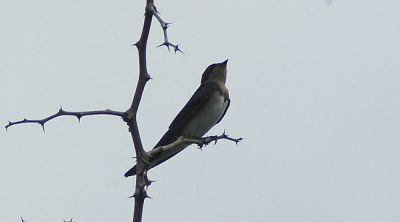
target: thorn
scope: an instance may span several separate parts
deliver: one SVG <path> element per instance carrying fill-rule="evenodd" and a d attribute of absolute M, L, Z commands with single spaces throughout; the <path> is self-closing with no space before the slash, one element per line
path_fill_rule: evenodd
<path fill-rule="evenodd" d="M 9 120 L 8 123 L 5 127 L 6 131 L 8 131 L 8 127 L 12 126 L 11 125 L 11 122 Z"/>
<path fill-rule="evenodd" d="M 158 181 L 152 180 L 147 179 L 148 185 L 146 186 L 152 185 L 150 184 L 154 183 Z"/>
<path fill-rule="evenodd" d="M 174 49 L 175 55 L 177 51 L 180 51 L 179 46 L 179 44 L 177 44 L 174 48 Z"/>
<path fill-rule="evenodd" d="M 45 133 L 44 123 L 45 124 L 44 122 L 39 122 L 39 123 L 42 127 L 43 133 Z"/>
<path fill-rule="evenodd" d="M 169 42 L 165 42 L 156 47 L 166 46 L 169 52 L 170 52 L 170 43 Z"/>
<path fill-rule="evenodd" d="M 76 116 L 78 120 L 79 124 L 81 122 L 81 118 L 82 116 L 79 112 Z"/>
<path fill-rule="evenodd" d="M 177 46 L 176 44 L 175 51 L 175 55 L 177 51 L 181 52 L 183 55 L 184 53 L 179 47 L 179 43 Z"/>
<path fill-rule="evenodd" d="M 147 193 L 145 190 L 143 193 L 144 198 L 146 199 L 147 198 L 152 199 Z"/>
<path fill-rule="evenodd" d="M 168 52 L 172 52 L 171 51 L 169 48 L 169 43 L 167 42 L 166 42 L 162 43 L 162 44 L 157 46 L 157 48 L 161 47 L 162 46 L 166 46 L 168 50 Z"/>
<path fill-rule="evenodd" d="M 150 75 L 146 75 L 145 78 L 146 81 L 148 81 L 152 79 Z"/>
<path fill-rule="evenodd" d="M 146 186 L 145 184 L 146 189 L 154 182 L 149 180 L 147 181 L 146 182 Z"/>
<path fill-rule="evenodd" d="M 25 118 L 24 117 L 23 122 L 26 122 L 28 120 Z"/>
<path fill-rule="evenodd" d="M 149 196 L 148 196 L 146 191 L 144 189 L 143 194 L 144 199 L 148 198 L 151 199 L 153 199 Z M 128 197 L 129 198 L 136 198 L 138 195 L 136 193 L 134 194 L 133 195 Z"/>
<path fill-rule="evenodd" d="M 69 221 L 65 220 L 63 221 L 66 222 L 72 222 L 73 216 Z"/>
<path fill-rule="evenodd" d="M 199 144 L 199 149 L 201 150 L 207 145 L 206 142 L 201 142 L 200 146 Z"/>

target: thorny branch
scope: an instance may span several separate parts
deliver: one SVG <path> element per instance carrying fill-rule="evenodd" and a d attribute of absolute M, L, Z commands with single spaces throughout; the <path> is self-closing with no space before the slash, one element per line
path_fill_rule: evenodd
<path fill-rule="evenodd" d="M 126 112 L 127 114 L 123 120 L 127 122 L 135 148 L 135 151 L 137 159 L 137 170 L 135 191 L 133 197 L 135 198 L 134 209 L 133 222 L 141 222 L 142 220 L 144 201 L 148 196 L 145 188 L 150 184 L 147 178 L 147 173 L 146 160 L 149 159 L 147 154 L 143 147 L 140 136 L 137 120 L 137 113 L 144 89 L 145 85 L 150 80 L 150 76 L 147 70 L 146 53 L 147 42 L 151 25 L 152 18 L 155 12 L 155 8 L 153 0 L 147 0 L 145 10 L 145 17 L 141 35 L 139 41 L 134 45 L 137 47 L 139 60 L 139 77 L 131 106 Z"/>
<path fill-rule="evenodd" d="M 216 144 L 218 140 L 223 139 L 229 140 L 235 142 L 236 144 L 242 140 L 242 138 L 233 138 L 228 136 L 224 130 L 223 134 L 219 135 L 211 136 L 200 138 L 188 138 L 181 136 L 177 138 L 177 140 L 170 144 L 164 146 L 160 146 L 153 149 L 148 152 L 147 152 L 149 156 L 153 157 L 154 156 L 162 155 L 164 153 L 168 153 L 168 150 L 173 149 L 177 146 L 183 143 L 187 143 L 196 144 L 200 147 L 198 148 L 201 149 L 205 146 L 209 144 L 210 142 L 214 142 L 214 144 Z"/>
<path fill-rule="evenodd" d="M 167 29 L 170 27 L 168 26 L 172 23 L 165 22 L 161 17 L 160 14 L 154 6 L 155 13 L 154 14 L 154 15 L 159 22 L 163 30 L 164 42 L 157 47 L 166 46 L 169 52 L 171 46 L 173 48 L 175 53 L 178 51 L 182 53 L 184 52 L 179 48 L 179 44 L 174 44 L 170 42 L 169 43 Z"/>
<path fill-rule="evenodd" d="M 44 131 L 44 125 L 49 121 L 60 116 L 75 116 L 79 121 L 82 116 L 97 115 L 112 115 L 121 117 L 128 124 L 130 133 L 134 144 L 137 161 L 137 169 L 135 193 L 131 196 L 135 198 L 133 222 L 141 222 L 143 210 L 144 200 L 149 197 L 145 189 L 152 183 L 147 176 L 147 172 L 151 163 L 151 157 L 157 155 L 165 155 L 169 149 L 172 149 L 180 143 L 186 143 L 197 144 L 201 148 L 211 142 L 216 142 L 221 139 L 229 140 L 238 143 L 243 138 L 232 138 L 225 134 L 200 138 L 185 138 L 181 136 L 174 142 L 168 145 L 158 147 L 147 152 L 144 150 L 140 136 L 137 120 L 137 113 L 144 90 L 146 84 L 151 78 L 147 70 L 146 53 L 147 42 L 151 25 L 153 14 L 162 27 L 164 36 L 164 42 L 159 46 L 166 46 L 170 51 L 170 47 L 174 48 L 175 53 L 178 51 L 184 53 L 180 50 L 179 45 L 172 44 L 168 39 L 167 29 L 170 23 L 163 21 L 154 5 L 154 0 L 146 0 L 145 15 L 142 31 L 140 38 L 135 45 L 137 47 L 139 60 L 139 76 L 136 88 L 130 108 L 124 112 L 115 111 L 107 109 L 107 110 L 76 112 L 66 111 L 60 108 L 58 112 L 46 118 L 34 120 L 30 119 L 24 119 L 20 121 L 10 122 L 6 125 L 6 129 L 14 125 L 29 123 L 36 123 L 42 126 Z"/>
<path fill-rule="evenodd" d="M 74 112 L 68 111 L 63 110 L 61 106 L 59 110 L 57 113 L 56 113 L 48 117 L 41 119 L 34 120 L 30 119 L 26 119 L 26 118 L 22 120 L 13 122 L 9 121 L 9 123 L 5 126 L 6 130 L 10 127 L 14 125 L 29 123 L 36 123 L 42 126 L 43 131 L 45 130 L 44 127 L 45 123 L 46 123 L 51 120 L 60 116 L 75 116 L 80 122 L 81 117 L 85 116 L 94 115 L 112 115 L 122 117 L 124 116 L 124 112 L 115 111 L 108 109 L 104 110 L 92 111 Z"/>
<path fill-rule="evenodd" d="M 219 135 L 205 137 L 200 139 L 185 139 L 185 142 L 188 142 L 193 143 L 198 145 L 200 149 L 207 145 L 211 142 L 214 142 L 214 146 L 216 144 L 218 140 L 223 139 L 224 139 L 235 142 L 237 146 L 237 144 L 243 139 L 241 138 L 233 138 L 228 136 L 224 130 L 223 134 Z"/>

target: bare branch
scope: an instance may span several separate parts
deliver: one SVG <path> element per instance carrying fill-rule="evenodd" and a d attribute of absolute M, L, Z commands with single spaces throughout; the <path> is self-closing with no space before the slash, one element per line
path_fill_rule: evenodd
<path fill-rule="evenodd" d="M 181 136 L 175 141 L 174 142 L 164 146 L 160 146 L 153 149 L 148 152 L 147 154 L 151 157 L 157 156 L 162 159 L 163 152 L 164 153 L 168 153 L 168 151 L 172 150 L 179 145 L 183 143 L 189 143 L 196 144 L 201 148 L 204 146 L 208 145 L 209 143 L 214 141 L 214 144 L 216 144 L 218 140 L 224 139 L 232 141 L 236 143 L 236 144 L 242 140 L 242 138 L 232 138 L 228 136 L 224 131 L 223 134 L 219 135 L 211 136 L 200 138 L 186 138 L 182 136 Z M 146 165 L 151 165 L 151 163 L 150 163 Z"/>
<path fill-rule="evenodd" d="M 169 50 L 169 46 L 173 47 L 175 52 L 178 51 L 182 52 L 177 44 L 175 45 L 169 42 L 167 33 L 168 23 L 164 22 L 158 14 L 153 0 L 146 0 L 145 17 L 140 40 L 134 45 L 138 48 L 139 64 L 139 76 L 131 107 L 125 112 L 124 121 L 128 123 L 129 128 L 135 148 L 137 160 L 136 188 L 133 196 L 135 200 L 133 222 L 140 222 L 142 219 L 144 200 L 148 197 L 145 188 L 151 184 L 151 182 L 147 177 L 148 162 L 150 161 L 150 157 L 143 148 L 142 142 L 140 136 L 137 120 L 137 113 L 144 90 L 147 81 L 151 79 L 147 69 L 147 61 L 146 54 L 147 42 L 151 25 L 153 15 L 157 18 L 163 28 L 164 36 L 164 44 Z"/>
<path fill-rule="evenodd" d="M 224 130 L 223 134 L 219 135 L 204 137 L 200 139 L 185 139 L 186 142 L 189 142 L 197 144 L 199 147 L 200 148 L 207 145 L 211 142 L 214 141 L 214 144 L 216 144 L 218 140 L 223 139 L 229 140 L 235 142 L 236 144 L 240 142 L 243 138 L 233 138 L 228 136 Z"/>
<path fill-rule="evenodd" d="M 135 148 L 137 159 L 137 167 L 140 173 L 137 174 L 135 192 L 133 196 L 135 198 L 134 209 L 133 222 L 142 222 L 142 217 L 144 201 L 148 196 L 144 187 L 148 186 L 148 181 L 147 177 L 146 164 L 144 160 L 148 159 L 148 156 L 143 148 L 142 142 L 140 136 L 137 120 L 137 113 L 144 90 L 146 84 L 151 78 L 147 71 L 146 52 L 147 42 L 151 25 L 153 15 L 156 10 L 154 4 L 153 0 L 147 0 L 146 2 L 144 22 L 140 39 L 135 45 L 137 47 L 139 59 L 139 77 L 131 106 L 126 112 L 123 120 L 127 122 Z"/>
<path fill-rule="evenodd" d="M 60 116 L 75 116 L 80 122 L 81 117 L 85 116 L 94 115 L 112 115 L 116 116 L 123 117 L 125 113 L 123 112 L 115 111 L 108 109 L 104 110 L 92 111 L 74 112 L 68 111 L 63 110 L 61 106 L 58 112 L 48 117 L 41 119 L 34 120 L 30 119 L 26 119 L 26 118 L 22 120 L 13 122 L 9 121 L 9 123 L 5 126 L 6 130 L 10 127 L 14 125 L 29 123 L 36 123 L 42 126 L 42 127 L 44 131 L 44 127 L 45 123 L 51 120 Z"/>
<path fill-rule="evenodd" d="M 171 23 L 165 22 L 161 17 L 159 12 L 154 8 L 155 11 L 153 12 L 155 17 L 156 17 L 160 24 L 163 30 L 164 40 L 164 42 L 157 47 L 166 46 L 169 52 L 171 46 L 173 48 L 175 53 L 178 51 L 182 53 L 184 52 L 179 48 L 179 44 L 174 44 L 170 42 L 169 43 L 167 29 Z"/>

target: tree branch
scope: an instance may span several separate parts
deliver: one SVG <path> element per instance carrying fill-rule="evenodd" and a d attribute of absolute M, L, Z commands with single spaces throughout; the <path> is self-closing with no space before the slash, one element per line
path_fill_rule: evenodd
<path fill-rule="evenodd" d="M 15 125 L 29 123 L 35 123 L 41 125 L 44 132 L 44 127 L 45 123 L 51 120 L 60 116 L 75 116 L 80 122 L 81 117 L 85 116 L 94 115 L 112 115 L 116 116 L 123 117 L 125 113 L 123 112 L 115 111 L 108 109 L 105 110 L 91 111 L 76 112 L 68 111 L 63 110 L 61 106 L 58 112 L 48 117 L 41 119 L 34 120 L 30 119 L 26 119 L 26 118 L 22 120 L 13 122 L 9 121 L 9 122 L 5 127 L 7 131 L 9 127 Z"/>
<path fill-rule="evenodd" d="M 178 137 L 178 139 L 172 143 L 169 144 L 164 146 L 160 146 L 153 149 L 146 153 L 151 157 L 157 156 L 161 159 L 163 159 L 162 155 L 165 153 L 169 153 L 168 151 L 172 150 L 179 145 L 183 143 L 187 143 L 196 144 L 198 145 L 200 149 L 209 144 L 209 143 L 214 141 L 214 144 L 216 144 L 218 140 L 224 139 L 232 141 L 236 143 L 236 144 L 242 140 L 242 138 L 232 138 L 227 135 L 224 130 L 223 134 L 219 135 L 211 136 L 200 138 L 186 138 L 182 136 Z M 145 164 L 150 165 L 151 165 L 151 162 Z"/>
<path fill-rule="evenodd" d="M 197 144 L 200 148 L 214 141 L 216 144 L 219 139 L 224 139 L 232 141 L 237 144 L 243 138 L 232 138 L 225 134 L 200 138 L 186 138 L 181 136 L 174 142 L 165 146 L 161 146 L 147 152 L 144 150 L 140 135 L 137 119 L 137 114 L 146 83 L 151 79 L 147 69 L 146 52 L 147 45 L 153 14 L 163 28 L 164 42 L 159 46 L 166 46 L 170 51 L 170 47 L 174 48 L 175 53 L 178 51 L 183 53 L 180 49 L 178 44 L 176 45 L 169 42 L 167 30 L 170 24 L 164 21 L 159 14 L 154 4 L 154 0 L 146 0 L 145 15 L 142 31 L 140 38 L 135 45 L 138 51 L 139 65 L 139 76 L 136 88 L 134 93 L 132 102 L 128 110 L 124 112 L 115 111 L 107 109 L 107 110 L 76 112 L 66 111 L 61 108 L 57 113 L 43 119 L 34 120 L 30 119 L 25 119 L 14 122 L 9 122 L 5 128 L 7 129 L 14 125 L 29 123 L 35 123 L 41 125 L 44 131 L 44 125 L 49 121 L 60 116 L 75 116 L 79 121 L 81 117 L 91 115 L 112 115 L 121 117 L 128 124 L 130 133 L 134 144 L 137 159 L 136 172 L 136 182 L 135 191 L 132 197 L 135 197 L 133 222 L 141 222 L 144 204 L 144 200 L 149 197 L 145 189 L 152 183 L 147 177 L 147 173 L 151 164 L 151 157 L 162 155 L 166 155 L 173 149 L 182 143 Z"/>
<path fill-rule="evenodd" d="M 133 222 L 142 222 L 142 217 L 144 201 L 148 196 L 144 188 L 150 184 L 147 178 L 147 171 L 145 161 L 148 157 L 143 147 L 140 136 L 137 120 L 137 113 L 144 89 L 146 84 L 151 78 L 147 71 L 146 52 L 147 42 L 151 25 L 152 17 L 155 12 L 155 8 L 153 0 L 146 0 L 145 17 L 140 40 L 134 45 L 137 47 L 139 60 L 139 76 L 136 89 L 134 94 L 132 103 L 130 107 L 126 112 L 124 119 L 127 122 L 135 148 L 137 159 L 137 165 L 138 173 L 136 177 L 136 182 L 135 191 L 133 197 L 135 198 L 134 209 Z"/>
<path fill-rule="evenodd" d="M 144 90 L 146 84 L 151 78 L 148 72 L 147 67 L 146 54 L 147 42 L 150 30 L 153 14 L 160 23 L 164 34 L 164 44 L 169 50 L 169 46 L 173 47 L 175 52 L 178 51 L 182 52 L 177 44 L 175 45 L 169 42 L 167 33 L 168 23 L 164 22 L 158 14 L 153 0 L 146 0 L 145 17 L 140 40 L 134 45 L 137 47 L 139 60 L 139 76 L 136 89 L 134 94 L 132 103 L 130 107 L 126 112 L 123 120 L 127 122 L 135 148 L 137 160 L 137 170 L 135 191 L 133 196 L 135 200 L 133 222 L 140 222 L 142 219 L 144 201 L 148 196 L 145 189 L 151 182 L 147 179 L 148 162 L 150 161 L 150 157 L 143 148 L 142 142 L 140 136 L 137 120 L 137 113 Z"/>
<path fill-rule="evenodd" d="M 174 52 L 176 53 L 178 51 L 182 53 L 184 52 L 179 48 L 179 44 L 174 44 L 170 42 L 169 43 L 167 29 L 170 27 L 168 26 L 172 23 L 165 22 L 161 17 L 159 12 L 154 7 L 155 11 L 154 15 L 159 22 L 163 30 L 164 42 L 157 47 L 166 46 L 168 50 L 169 51 L 170 51 L 170 47 L 174 48 Z"/>

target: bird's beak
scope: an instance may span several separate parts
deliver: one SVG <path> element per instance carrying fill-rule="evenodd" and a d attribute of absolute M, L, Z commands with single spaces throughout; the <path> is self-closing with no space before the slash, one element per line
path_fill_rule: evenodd
<path fill-rule="evenodd" d="M 224 62 L 220 63 L 222 65 L 225 67 L 226 67 L 228 60 L 227 58 Z"/>

